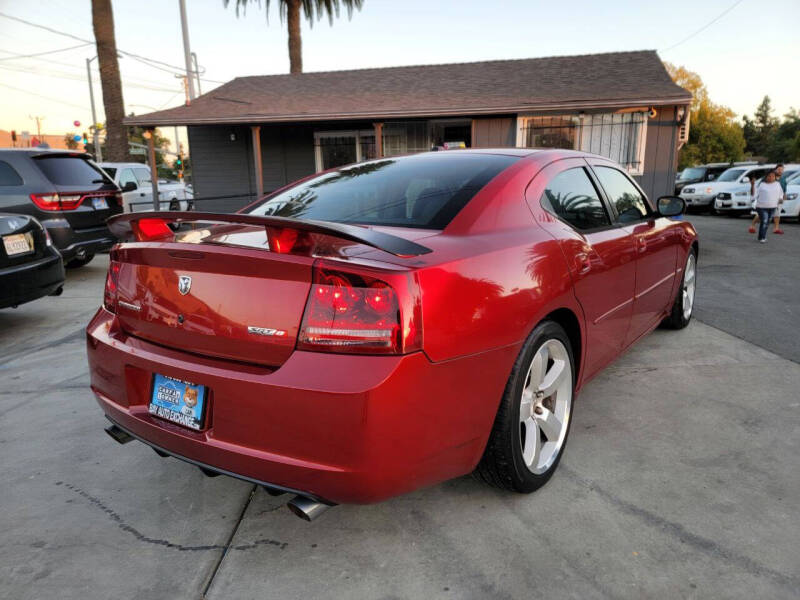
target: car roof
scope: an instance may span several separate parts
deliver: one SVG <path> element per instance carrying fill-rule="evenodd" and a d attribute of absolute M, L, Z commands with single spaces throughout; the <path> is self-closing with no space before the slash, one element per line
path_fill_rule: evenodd
<path fill-rule="evenodd" d="M 0 148 L 0 153 L 7 153 L 26 154 L 32 156 L 45 156 L 49 155 L 58 156 L 71 156 L 89 159 L 94 158 L 89 153 L 71 150 L 36 148 Z"/>
<path fill-rule="evenodd" d="M 142 163 L 132 162 L 102 162 L 97 164 L 102 167 L 127 168 L 142 167 L 149 168 L 147 164 Z"/>

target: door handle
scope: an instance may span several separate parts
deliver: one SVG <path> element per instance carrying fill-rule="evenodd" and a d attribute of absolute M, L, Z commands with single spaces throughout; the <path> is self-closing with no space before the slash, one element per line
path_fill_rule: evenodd
<path fill-rule="evenodd" d="M 584 274 L 588 273 L 591 269 L 591 262 L 588 255 L 585 253 L 578 253 L 575 258 L 576 260 L 576 267 L 579 274 Z"/>
<path fill-rule="evenodd" d="M 637 238 L 638 248 L 640 253 L 642 253 L 646 252 L 647 246 L 647 242 L 645 239 L 641 238 Z"/>

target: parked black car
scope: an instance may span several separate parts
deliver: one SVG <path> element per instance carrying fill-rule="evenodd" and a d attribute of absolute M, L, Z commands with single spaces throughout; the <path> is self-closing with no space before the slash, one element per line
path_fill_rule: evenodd
<path fill-rule="evenodd" d="M 61 255 L 54 246 L 47 232 L 35 218 L 30 216 L 5 213 L 0 213 L 0 309 L 17 305 L 34 300 L 46 295 L 57 295 L 61 293 L 65 278 L 65 273 Z"/>
<path fill-rule="evenodd" d="M 117 185 L 84 153 L 38 149 L 0 149 L 0 212 L 24 214 L 36 217 L 46 229 L 60 252 L 67 267 L 78 267 L 87 264 L 96 253 L 110 248 L 116 241 L 105 224 L 107 218 L 123 211 L 121 194 Z"/>

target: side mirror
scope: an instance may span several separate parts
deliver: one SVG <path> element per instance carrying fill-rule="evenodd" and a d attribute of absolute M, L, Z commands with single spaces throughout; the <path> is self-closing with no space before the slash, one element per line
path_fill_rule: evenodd
<path fill-rule="evenodd" d="M 672 217 L 680 215 L 685 212 L 686 205 L 683 198 L 675 196 L 663 196 L 657 199 L 657 207 L 659 215 L 665 217 Z"/>
<path fill-rule="evenodd" d="M 713 181 L 716 177 L 715 175 L 711 174 L 709 174 L 707 180 L 709 181 Z"/>
<path fill-rule="evenodd" d="M 126 183 L 125 184 L 121 189 L 122 192 L 129 192 L 138 189 L 137 183 L 130 181 Z"/>

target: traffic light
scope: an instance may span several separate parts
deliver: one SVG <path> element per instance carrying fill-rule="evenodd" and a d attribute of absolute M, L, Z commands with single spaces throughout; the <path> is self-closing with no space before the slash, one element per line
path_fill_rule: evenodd
<path fill-rule="evenodd" d="M 11 136 L 12 142 L 16 142 L 17 140 L 17 135 L 15 130 L 12 130 L 11 132 Z"/>
<path fill-rule="evenodd" d="M 177 170 L 177 175 L 179 180 L 183 180 L 183 153 L 180 149 L 178 155 L 175 161 L 175 166 Z"/>
<path fill-rule="evenodd" d="M 88 143 L 88 137 L 86 132 L 83 132 L 83 138 L 82 142 L 84 145 L 85 147 Z"/>

